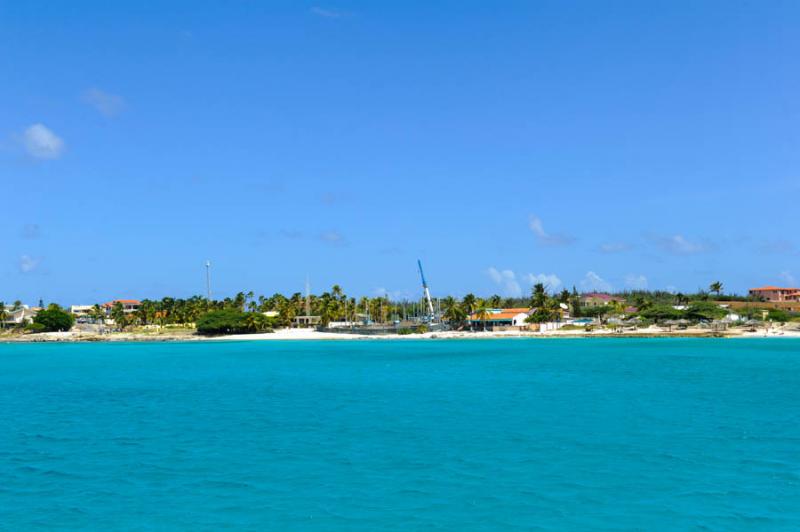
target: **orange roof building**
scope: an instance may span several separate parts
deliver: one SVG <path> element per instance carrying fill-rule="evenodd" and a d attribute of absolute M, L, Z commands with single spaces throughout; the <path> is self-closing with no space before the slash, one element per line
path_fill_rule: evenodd
<path fill-rule="evenodd" d="M 474 313 L 469 316 L 469 321 L 474 324 L 478 324 L 494 326 L 508 325 L 509 326 L 520 326 L 525 325 L 524 321 L 528 316 L 531 309 L 527 308 L 507 308 L 503 309 L 492 309 L 488 310 L 485 316 Z"/>
<path fill-rule="evenodd" d="M 759 298 L 771 302 L 794 301 L 800 301 L 800 288 L 790 287 L 765 286 L 758 288 L 752 288 L 748 291 L 750 296 Z"/>

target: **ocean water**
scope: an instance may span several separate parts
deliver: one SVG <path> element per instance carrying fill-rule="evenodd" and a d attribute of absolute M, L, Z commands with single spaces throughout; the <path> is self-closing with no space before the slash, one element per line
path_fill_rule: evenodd
<path fill-rule="evenodd" d="M 788 339 L 718 340 L 694 339 L 501 340 L 277 342 L 0 345 L 0 527 L 4 530 L 52 529 L 145 530 L 792 530 L 800 529 L 800 341 Z"/>

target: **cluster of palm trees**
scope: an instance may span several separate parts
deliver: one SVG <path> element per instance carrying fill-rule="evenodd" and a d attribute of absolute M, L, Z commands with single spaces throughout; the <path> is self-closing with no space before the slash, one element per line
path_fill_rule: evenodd
<path fill-rule="evenodd" d="M 184 299 L 168 297 L 157 300 L 142 300 L 138 309 L 132 312 L 126 312 L 121 303 L 115 303 L 108 313 L 120 328 L 136 325 L 190 325 L 196 323 L 199 317 L 213 310 L 231 309 L 249 314 L 262 316 L 266 313 L 275 313 L 271 320 L 276 326 L 290 326 L 295 317 L 308 315 L 318 317 L 321 325 L 325 326 L 335 321 L 367 321 L 381 323 L 403 319 L 409 315 L 422 312 L 422 306 L 415 302 L 393 302 L 386 296 L 356 298 L 347 296 L 339 285 L 334 285 L 330 290 L 318 295 L 303 296 L 299 291 L 288 297 L 278 293 L 271 296 L 257 296 L 252 292 L 239 292 L 235 296 L 219 300 L 212 300 L 199 296 Z M 108 316 L 105 308 L 96 304 L 89 313 L 90 318 L 101 321 Z M 262 319 L 254 316 L 253 320 Z"/>
<path fill-rule="evenodd" d="M 94 306 L 88 315 L 100 322 L 110 314 L 119 327 L 124 328 L 133 325 L 190 325 L 196 323 L 199 317 L 213 310 L 231 309 L 257 316 L 248 319 L 263 321 L 263 313 L 275 313 L 270 322 L 278 326 L 290 326 L 296 316 L 317 316 L 321 325 L 326 326 L 335 321 L 384 323 L 423 315 L 425 311 L 421 302 L 393 302 L 386 296 L 356 298 L 347 296 L 339 285 L 334 285 L 330 290 L 318 295 L 303 296 L 299 291 L 288 297 L 278 293 L 268 297 L 251 292 L 239 292 L 235 296 L 217 300 L 196 296 L 185 299 L 165 297 L 160 300 L 143 300 L 136 311 L 127 313 L 121 304 L 116 304 L 108 311 L 99 305 Z M 563 315 L 565 305 L 575 317 L 588 310 L 581 307 L 580 296 L 575 288 L 550 295 L 542 282 L 533 286 L 530 298 L 503 298 L 497 294 L 483 299 L 469 293 L 460 299 L 449 296 L 440 300 L 442 318 L 456 328 L 464 327 L 472 316 L 485 323 L 493 308 L 526 306 L 533 309 L 528 319 L 532 324 L 558 320 Z M 642 312 L 657 304 L 685 304 L 702 296 L 705 292 L 692 297 L 664 292 L 637 291 L 625 294 L 625 300 Z M 22 308 L 22 303 L 16 300 L 11 307 L 0 301 L 0 326 L 4 325 L 9 313 Z M 613 300 L 603 313 L 621 314 L 626 307 L 626 301 Z M 708 292 L 720 296 L 724 285 L 718 281 L 710 284 Z M 264 326 L 254 321 L 253 327 Z"/>
<path fill-rule="evenodd" d="M 572 292 L 564 290 L 554 296 L 548 293 L 543 283 L 538 283 L 533 286 L 530 299 L 515 298 L 511 299 L 503 299 L 498 295 L 494 295 L 487 298 L 480 298 L 471 293 L 464 296 L 460 301 L 450 295 L 442 300 L 442 318 L 455 328 L 461 328 L 465 326 L 471 316 L 476 320 L 481 322 L 485 328 L 492 310 L 504 307 L 524 307 L 534 309 L 526 321 L 533 323 L 540 323 L 558 320 L 564 313 L 564 306 L 577 310 L 580 305 L 580 298 L 575 287 Z"/>

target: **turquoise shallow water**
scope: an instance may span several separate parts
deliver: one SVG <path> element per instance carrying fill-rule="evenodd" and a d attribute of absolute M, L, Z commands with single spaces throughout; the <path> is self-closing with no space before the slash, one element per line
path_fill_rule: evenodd
<path fill-rule="evenodd" d="M 7 530 L 37 529 L 198 530 L 239 529 L 308 530 L 508 530 L 665 529 L 748 530 L 800 528 L 800 340 L 757 340 L 518 340 L 188 343 L 182 344 L 0 345 L 0 527 Z"/>

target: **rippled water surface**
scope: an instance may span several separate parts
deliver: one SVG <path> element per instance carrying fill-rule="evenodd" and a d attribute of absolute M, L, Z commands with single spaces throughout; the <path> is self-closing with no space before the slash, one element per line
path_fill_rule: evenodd
<path fill-rule="evenodd" d="M 0 528 L 211 530 L 226 528 L 301 530 L 693 529 L 725 530 L 800 529 L 800 341 L 794 340 L 523 340 L 270 342 L 149 344 L 0 345 Z"/>

